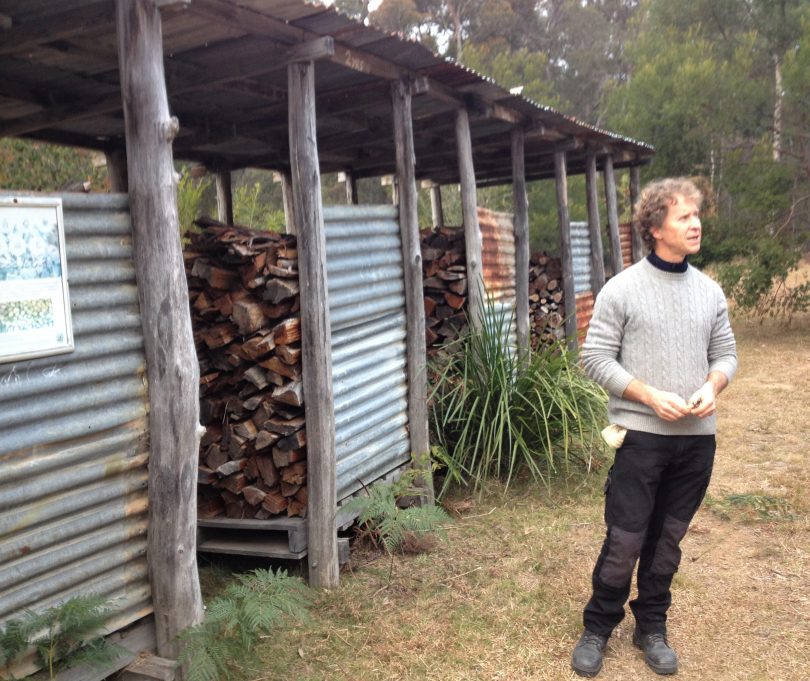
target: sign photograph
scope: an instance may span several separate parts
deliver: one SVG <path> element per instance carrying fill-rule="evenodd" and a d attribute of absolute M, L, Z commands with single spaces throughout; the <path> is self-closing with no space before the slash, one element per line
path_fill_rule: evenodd
<path fill-rule="evenodd" d="M 17 197 L 0 199 L 0 363 L 73 351 L 73 344 L 66 267 L 62 205 L 60 198 Z"/>

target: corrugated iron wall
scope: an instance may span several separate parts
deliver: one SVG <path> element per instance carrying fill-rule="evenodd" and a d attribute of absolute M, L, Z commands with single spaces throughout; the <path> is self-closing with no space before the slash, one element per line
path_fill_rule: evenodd
<path fill-rule="evenodd" d="M 324 208 L 329 308 L 331 323 L 333 384 L 336 428 L 337 499 L 341 500 L 368 484 L 410 461 L 410 444 L 407 426 L 408 416 L 406 358 L 406 323 L 403 257 L 397 207 L 387 206 L 333 206 Z"/>
<path fill-rule="evenodd" d="M 578 342 L 580 348 L 584 340 L 592 314 L 594 299 L 592 291 L 591 274 L 591 256 L 592 250 L 588 222 L 570 222 L 574 283 L 576 319 Z"/>
<path fill-rule="evenodd" d="M 517 347 L 515 308 L 516 302 L 515 282 L 516 278 L 516 256 L 513 221 L 511 213 L 495 212 L 478 206 L 477 211 L 482 240 L 482 274 L 487 295 L 491 299 L 491 303 L 485 304 L 485 315 L 491 328 L 501 328 L 508 323 L 508 334 L 507 341 L 510 346 Z"/>
<path fill-rule="evenodd" d="M 109 627 L 114 631 L 152 612 L 146 560 L 148 427 L 148 407 L 142 332 L 132 253 L 131 227 L 127 195 L 66 194 L 62 195 L 69 285 L 75 352 L 21 362 L 0 364 L 0 624 L 27 609 L 40 610 L 79 594 L 99 593 L 110 597 L 114 613 Z"/>

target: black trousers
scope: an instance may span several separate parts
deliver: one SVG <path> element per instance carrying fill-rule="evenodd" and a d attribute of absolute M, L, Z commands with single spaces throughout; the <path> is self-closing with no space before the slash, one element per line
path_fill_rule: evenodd
<path fill-rule="evenodd" d="M 583 613 L 585 628 L 607 637 L 624 617 L 624 605 L 629 596 L 633 571 L 638 561 L 637 585 L 639 597 L 629 603 L 637 624 L 644 633 L 665 633 L 667 614 L 671 601 L 670 585 L 681 559 L 680 543 L 705 494 L 711 475 L 716 445 L 714 435 L 680 436 L 665 436 L 636 431 L 628 431 L 623 445 L 617 450 L 614 464 L 608 473 L 605 488 L 605 518 L 607 533 L 592 575 L 592 595 Z"/>

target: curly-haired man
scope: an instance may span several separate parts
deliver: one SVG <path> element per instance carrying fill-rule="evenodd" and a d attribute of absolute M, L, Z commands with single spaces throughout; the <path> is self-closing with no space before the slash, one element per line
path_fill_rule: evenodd
<path fill-rule="evenodd" d="M 572 666 L 580 676 L 594 676 L 600 671 L 606 641 L 623 617 L 636 562 L 638 597 L 629 603 L 635 618 L 634 643 L 643 650 L 647 664 L 659 674 L 676 674 L 678 661 L 666 638 L 667 611 L 671 602 L 670 584 L 681 560 L 680 543 L 703 498 L 710 479 L 715 451 L 715 400 L 734 375 L 737 365 L 736 344 L 729 322 L 725 297 L 717 284 L 686 262 L 689 255 L 697 254 L 701 245 L 700 193 L 691 181 L 678 178 L 654 182 L 645 187 L 634 210 L 634 225 L 650 249 L 649 256 L 612 278 L 600 292 L 581 355 L 586 373 L 609 392 L 609 420 L 627 431 L 605 483 L 605 518 L 607 533 L 592 575 L 592 594 L 583 614 L 585 630 L 573 651 Z"/>

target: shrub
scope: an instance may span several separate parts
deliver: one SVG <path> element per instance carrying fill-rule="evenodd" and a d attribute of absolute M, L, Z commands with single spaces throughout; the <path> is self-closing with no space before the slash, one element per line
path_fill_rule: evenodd
<path fill-rule="evenodd" d="M 490 305 L 482 331 L 467 334 L 430 368 L 435 381 L 430 396 L 434 459 L 448 471 L 439 495 L 444 494 L 451 482 L 473 485 L 477 490 L 485 479 L 492 477 L 505 481 L 506 489 L 515 475 L 526 469 L 535 479 L 548 483 L 550 474 L 574 461 L 590 468 L 593 450 L 602 446 L 597 435 L 606 418 L 606 396 L 603 390 L 585 378 L 572 355 L 561 345 L 530 352 L 521 359 L 504 339 L 511 320 L 493 313 Z"/>
<path fill-rule="evenodd" d="M 223 681 L 241 677 L 245 662 L 253 657 L 252 649 L 271 629 L 287 617 L 305 619 L 310 598 L 307 586 L 299 578 L 291 577 L 281 568 L 275 573 L 271 570 L 258 569 L 249 573 L 236 576 L 220 596 L 208 603 L 206 617 L 202 623 L 186 630 L 179 636 L 181 646 L 180 663 L 185 666 L 187 681 Z"/>
<path fill-rule="evenodd" d="M 35 650 L 37 663 L 46 670 L 49 679 L 54 679 L 58 671 L 82 664 L 102 665 L 115 659 L 121 651 L 119 647 L 109 644 L 102 634 L 105 621 L 110 612 L 107 598 L 99 595 L 76 596 L 57 606 L 49 608 L 41 612 L 26 611 L 22 616 L 8 621 L 0 635 L 0 664 L 9 664 L 32 646 Z"/>

